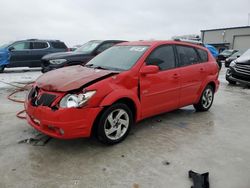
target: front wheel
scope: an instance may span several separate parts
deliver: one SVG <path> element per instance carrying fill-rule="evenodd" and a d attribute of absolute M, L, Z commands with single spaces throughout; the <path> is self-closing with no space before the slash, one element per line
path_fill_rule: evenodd
<path fill-rule="evenodd" d="M 214 98 L 214 90 L 212 86 L 210 85 L 208 85 L 204 90 L 202 94 L 198 103 L 193 105 L 197 112 L 198 111 L 205 111 L 209 110 L 209 109 L 212 105 Z"/>
<path fill-rule="evenodd" d="M 0 66 L 0 73 L 3 73 L 5 68 L 5 66 Z"/>
<path fill-rule="evenodd" d="M 124 140 L 127 136 L 133 123 L 133 115 L 131 111 L 128 107 L 127 105 L 120 103 L 116 103 L 105 110 L 101 116 L 99 121 L 97 125 L 97 137 L 102 143 L 109 144 L 115 144 L 120 142 Z"/>

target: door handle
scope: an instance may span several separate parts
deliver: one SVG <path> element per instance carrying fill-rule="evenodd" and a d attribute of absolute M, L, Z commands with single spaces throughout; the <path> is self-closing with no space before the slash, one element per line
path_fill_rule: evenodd
<path fill-rule="evenodd" d="M 173 74 L 172 78 L 174 79 L 178 79 L 179 77 L 180 76 L 176 73 L 174 74 Z"/>
<path fill-rule="evenodd" d="M 206 71 L 205 70 L 204 68 L 200 68 L 200 72 L 202 73 Z"/>

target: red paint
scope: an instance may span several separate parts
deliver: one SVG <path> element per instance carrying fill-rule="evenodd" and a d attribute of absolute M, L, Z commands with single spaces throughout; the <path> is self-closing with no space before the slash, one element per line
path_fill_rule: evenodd
<path fill-rule="evenodd" d="M 210 83 L 214 84 L 216 92 L 219 86 L 218 75 L 218 67 L 214 59 L 207 49 L 200 46 L 174 41 L 153 41 L 149 42 L 127 42 L 118 45 L 147 45 L 151 46 L 130 70 L 119 73 L 109 76 L 108 75 L 114 72 L 105 70 L 95 69 L 79 66 L 68 67 L 49 72 L 41 76 L 33 86 L 40 88 L 42 92 L 47 92 L 54 93 L 57 97 L 53 105 L 59 102 L 62 97 L 70 91 L 78 89 L 92 81 L 98 79 L 99 80 L 83 88 L 87 91 L 96 90 L 96 94 L 90 99 L 86 105 L 80 108 L 70 108 L 53 110 L 49 107 L 41 106 L 36 107 L 31 105 L 30 100 L 26 98 L 25 106 L 27 113 L 27 120 L 33 127 L 40 131 L 53 137 L 67 139 L 81 137 L 89 137 L 91 133 L 92 127 L 96 118 L 101 112 L 105 106 L 111 105 L 119 99 L 129 99 L 133 102 L 136 109 L 135 120 L 137 121 L 161 113 L 170 111 L 191 104 L 197 103 L 205 87 Z M 202 49 L 208 51 L 208 62 L 181 67 L 163 71 L 159 71 L 155 66 L 147 67 L 145 61 L 148 55 L 157 47 L 165 44 L 177 44 L 186 45 Z M 58 128 L 64 129 L 64 135 L 60 134 Z M 40 126 L 35 122 L 38 120 L 40 121 Z M 100 79 L 107 75 L 104 79 Z"/>

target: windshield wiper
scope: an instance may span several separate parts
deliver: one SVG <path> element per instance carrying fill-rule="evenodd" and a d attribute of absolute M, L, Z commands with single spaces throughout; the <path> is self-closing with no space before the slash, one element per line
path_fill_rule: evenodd
<path fill-rule="evenodd" d="M 92 64 L 84 64 L 86 65 L 81 64 L 84 66 L 88 67 L 92 67 L 94 65 Z"/>
<path fill-rule="evenodd" d="M 96 69 L 101 69 L 106 70 L 108 69 L 101 66 L 94 66 L 94 64 L 88 64 L 84 66 Z"/>

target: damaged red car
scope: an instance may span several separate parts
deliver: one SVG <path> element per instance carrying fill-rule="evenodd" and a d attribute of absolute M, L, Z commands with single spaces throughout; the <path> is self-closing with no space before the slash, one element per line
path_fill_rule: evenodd
<path fill-rule="evenodd" d="M 79 65 L 75 66 L 67 67 L 49 72 L 39 77 L 34 84 L 26 99 L 25 107 L 29 124 L 39 131 L 56 138 L 69 139 L 96 135 L 101 142 L 109 144 L 114 144 L 123 141 L 129 133 L 131 126 L 142 119 L 189 105 L 193 105 L 197 111 L 207 111 L 213 104 L 214 94 L 217 90 L 219 85 L 218 76 L 218 67 L 215 60 L 206 48 L 189 43 L 174 41 L 140 41 L 138 42 L 127 42 L 119 44 L 98 55 L 84 66 Z"/>

